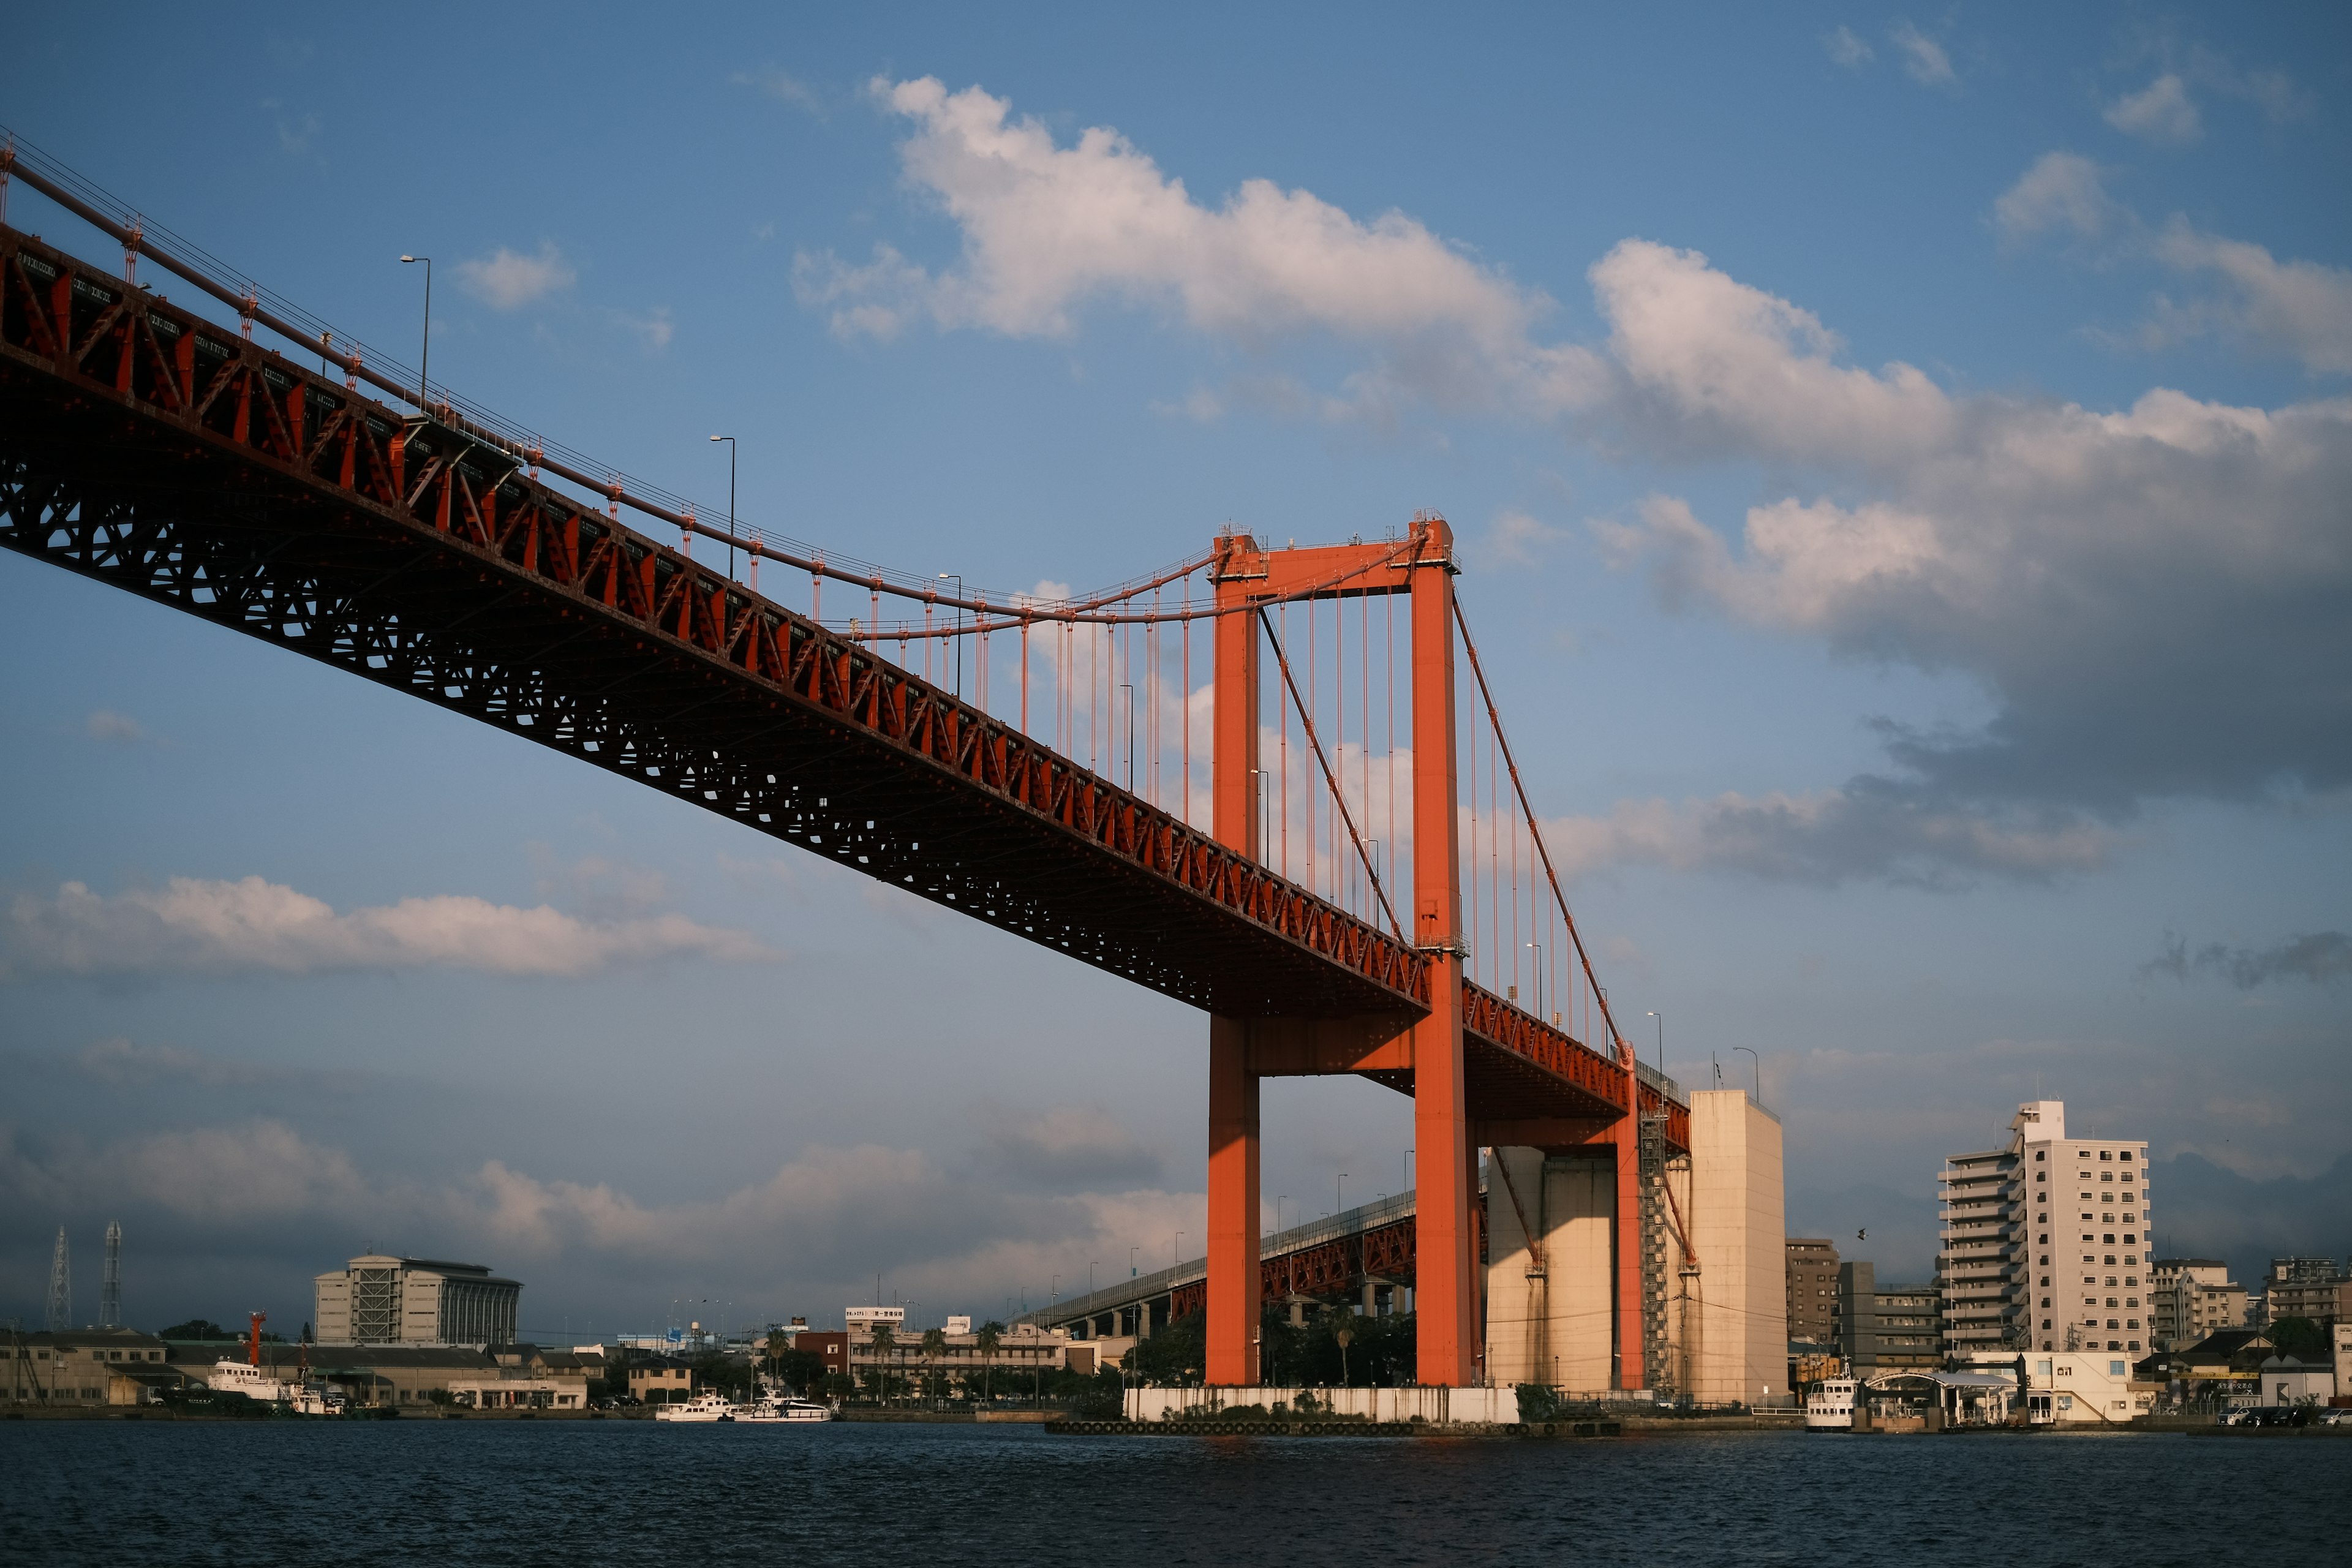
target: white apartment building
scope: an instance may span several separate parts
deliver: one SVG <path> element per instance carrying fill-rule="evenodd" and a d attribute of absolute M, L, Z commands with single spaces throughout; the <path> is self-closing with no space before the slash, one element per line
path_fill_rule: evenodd
<path fill-rule="evenodd" d="M 2020 1105 L 2008 1148 L 1951 1156 L 1943 1173 L 1939 1266 L 1946 1343 L 1955 1357 L 1995 1350 L 2100 1351 L 2143 1354 L 2154 1347 L 2154 1296 L 2145 1141 L 2067 1138 L 2063 1101 L 2039 1100 Z"/>

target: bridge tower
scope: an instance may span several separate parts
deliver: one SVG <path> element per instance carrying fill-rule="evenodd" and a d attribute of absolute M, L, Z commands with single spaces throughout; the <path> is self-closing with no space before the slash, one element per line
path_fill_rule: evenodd
<path fill-rule="evenodd" d="M 1263 640 L 1260 616 L 1246 606 L 1302 594 L 1335 598 L 1401 594 L 1409 596 L 1413 862 L 1411 940 L 1429 960 L 1430 1009 L 1424 1016 L 1308 1020 L 1211 1018 L 1206 1373 L 1213 1385 L 1259 1383 L 1260 1090 L 1262 1077 L 1410 1067 L 1415 1108 L 1417 1362 L 1422 1384 L 1461 1386 L 1475 1381 L 1480 1332 L 1473 1210 L 1476 1152 L 1470 1139 L 1464 1050 L 1462 916 L 1454 745 L 1453 538 L 1443 519 L 1418 520 L 1407 540 L 1305 549 L 1263 550 L 1247 534 L 1223 537 L 1212 572 L 1220 605 L 1240 611 L 1220 616 L 1215 633 L 1213 831 L 1222 844 L 1263 861 L 1265 777 L 1259 756 Z"/>

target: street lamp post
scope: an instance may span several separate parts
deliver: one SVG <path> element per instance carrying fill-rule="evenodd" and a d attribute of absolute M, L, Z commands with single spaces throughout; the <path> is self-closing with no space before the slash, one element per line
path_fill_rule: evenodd
<path fill-rule="evenodd" d="M 1645 1015 L 1657 1020 L 1657 1036 L 1658 1070 L 1663 1077 L 1664 1071 L 1663 1050 L 1663 1015 L 1654 1010 Z"/>
<path fill-rule="evenodd" d="M 1546 1017 L 1543 1005 L 1543 970 L 1538 943 L 1531 942 L 1525 944 L 1529 951 L 1538 952 L 1538 956 L 1531 961 L 1536 1004 L 1535 1012 L 1539 1019 Z"/>
<path fill-rule="evenodd" d="M 1757 1104 L 1761 1108 L 1760 1065 L 1760 1057 L 1753 1048 L 1743 1046 L 1735 1046 L 1733 1049 L 1746 1052 L 1751 1056 L 1755 1074 Z"/>
<path fill-rule="evenodd" d="M 1339 1173 L 1335 1179 L 1335 1204 L 1334 1214 L 1335 1219 L 1344 1207 L 1341 1197 L 1344 1181 L 1349 1173 L 1343 1172 Z"/>
<path fill-rule="evenodd" d="M 963 662 L 963 644 L 961 633 L 964 623 L 964 610 L 961 602 L 956 609 L 956 622 L 959 634 L 955 640 L 956 653 L 955 694 L 961 700 L 961 683 Z M 952 580 L 956 584 L 956 595 L 960 602 L 964 596 L 964 585 L 961 574 L 940 573 L 937 580 L 945 581 Z"/>
<path fill-rule="evenodd" d="M 427 402 L 430 320 L 430 296 L 433 258 L 404 254 L 399 258 L 403 264 L 422 263 L 425 268 L 425 314 L 424 334 L 420 358 L 420 375 L 419 409 L 424 412 Z"/>
<path fill-rule="evenodd" d="M 736 438 L 730 435 L 715 435 L 709 438 L 714 443 L 724 441 L 730 446 L 730 500 L 728 518 L 728 526 L 730 548 L 728 565 L 728 574 L 731 581 L 734 568 L 734 550 L 737 460 L 738 449 Z"/>

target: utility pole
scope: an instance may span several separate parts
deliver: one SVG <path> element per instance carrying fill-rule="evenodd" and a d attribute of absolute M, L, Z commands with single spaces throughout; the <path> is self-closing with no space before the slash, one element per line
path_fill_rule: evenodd
<path fill-rule="evenodd" d="M 121 1229 L 119 1220 L 110 1222 L 106 1232 L 100 1313 L 100 1326 L 110 1329 L 121 1327 L 120 1258 Z"/>

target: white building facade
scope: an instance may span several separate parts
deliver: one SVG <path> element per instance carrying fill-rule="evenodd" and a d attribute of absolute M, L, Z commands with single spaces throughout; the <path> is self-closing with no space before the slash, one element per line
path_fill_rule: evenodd
<path fill-rule="evenodd" d="M 1939 1266 L 1946 1344 L 1955 1358 L 2001 1351 L 2146 1353 L 2154 1347 L 2155 1288 L 2146 1141 L 2068 1138 L 2063 1101 L 2038 1100 L 2019 1106 L 2008 1148 L 1951 1156 L 1941 1176 L 1942 1200 Z"/>
<path fill-rule="evenodd" d="M 383 1255 L 369 1255 L 351 1259 L 345 1268 L 314 1277 L 315 1321 L 318 1341 L 327 1344 L 485 1345 L 514 1342 L 519 1314 L 520 1282 L 493 1276 L 484 1266 Z"/>

